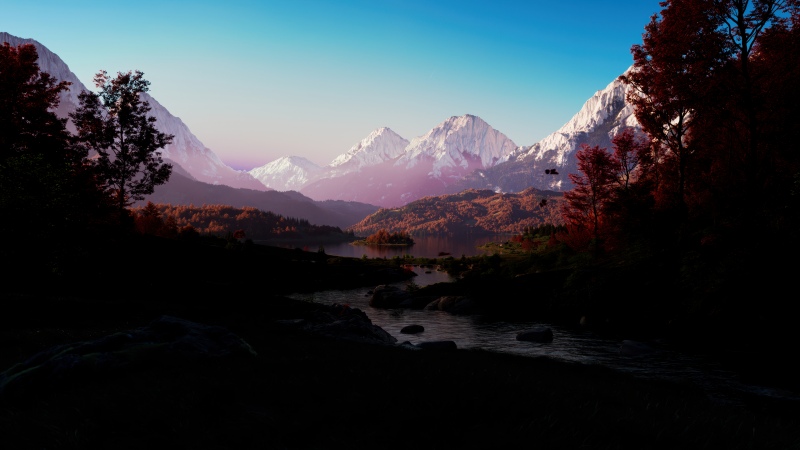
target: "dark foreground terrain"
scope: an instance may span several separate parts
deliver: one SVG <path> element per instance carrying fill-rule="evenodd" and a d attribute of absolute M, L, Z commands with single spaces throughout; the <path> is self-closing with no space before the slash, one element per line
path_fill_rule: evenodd
<path fill-rule="evenodd" d="M 360 316 L 351 310 L 290 300 L 282 296 L 296 280 L 278 267 L 326 264 L 332 274 L 346 266 L 355 275 L 325 278 L 320 270 L 315 285 L 342 283 L 341 277 L 372 283 L 395 280 L 400 275 L 388 269 L 361 267 L 355 261 L 335 263 L 311 254 L 306 262 L 289 262 L 273 254 L 273 268 L 241 266 L 228 273 L 229 262 L 214 269 L 229 279 L 165 277 L 160 257 L 149 281 L 119 278 L 113 282 L 97 281 L 88 272 L 82 289 L 66 286 L 63 294 L 10 282 L 4 291 L 0 335 L 0 407 L 0 449 L 104 448 L 275 449 L 384 448 L 662 448 L 781 449 L 800 448 L 800 410 L 796 404 L 755 399 L 736 405 L 716 403 L 687 386 L 644 381 L 603 369 L 476 351 L 417 350 L 382 343 L 358 327 L 338 335 L 357 339 L 339 339 L 307 331 L 301 324 L 337 321 Z M 214 341 L 180 340 L 174 323 L 195 324 Z M 25 366 L 13 366 L 53 346 L 84 341 L 84 346 L 64 347 Z M 171 263 L 189 265 L 173 274 L 206 270 L 186 260 Z M 262 279 L 247 278 L 264 270 Z M 152 324 L 163 316 L 177 318 Z M 271 269 L 285 278 L 269 275 Z"/>

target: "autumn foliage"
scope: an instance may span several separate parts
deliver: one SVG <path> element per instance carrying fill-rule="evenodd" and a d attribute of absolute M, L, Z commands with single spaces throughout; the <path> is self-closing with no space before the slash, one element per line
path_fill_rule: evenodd
<path fill-rule="evenodd" d="M 520 233 L 527 227 L 534 227 L 546 224 L 563 224 L 563 219 L 560 214 L 561 194 L 541 191 L 531 188 L 515 194 L 498 193 L 488 190 L 469 189 L 456 194 L 422 198 L 399 208 L 381 209 L 348 229 L 360 235 L 369 235 L 382 229 L 391 230 L 405 230 L 416 235 L 435 234 L 446 234 L 455 235 L 469 233 L 479 234 L 504 233 Z"/>
<path fill-rule="evenodd" d="M 185 205 L 155 204 L 148 202 L 146 206 L 133 209 L 137 230 L 143 233 L 170 237 L 200 235 L 230 236 L 234 238 L 247 238 L 255 240 L 286 239 L 305 237 L 338 236 L 345 238 L 349 236 L 338 227 L 313 225 L 304 219 L 289 218 L 270 212 L 251 207 L 237 208 L 225 205 L 205 205 L 201 206 Z"/>
<path fill-rule="evenodd" d="M 565 194 L 567 204 L 563 213 L 575 241 L 601 243 L 607 247 L 646 242 L 652 248 L 679 248 L 734 238 L 737 232 L 759 228 L 771 236 L 784 236 L 798 218 L 796 195 L 800 171 L 800 155 L 796 151 L 800 118 L 800 89 L 797 82 L 800 64 L 800 8 L 797 1 L 770 0 L 747 2 L 707 0 L 673 0 L 661 2 L 662 10 L 646 25 L 642 43 L 632 46 L 633 68 L 620 78 L 630 87 L 628 99 L 645 134 L 644 138 L 627 131 L 615 137 L 613 150 L 585 146 L 577 154 L 579 174 L 570 174 L 576 189 Z"/>
<path fill-rule="evenodd" d="M 413 245 L 414 241 L 409 233 L 404 231 L 399 231 L 391 233 L 384 229 L 382 229 L 377 232 L 369 236 L 364 240 L 366 244 L 375 245 Z"/>

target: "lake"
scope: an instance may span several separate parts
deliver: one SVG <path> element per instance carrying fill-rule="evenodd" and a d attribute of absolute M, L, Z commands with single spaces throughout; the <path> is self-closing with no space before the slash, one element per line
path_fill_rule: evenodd
<path fill-rule="evenodd" d="M 326 254 L 337 256 L 362 258 L 365 254 L 368 258 L 391 258 L 398 256 L 410 255 L 416 257 L 433 258 L 442 257 L 441 253 L 446 253 L 454 257 L 483 255 L 489 253 L 477 247 L 492 242 L 505 241 L 509 239 L 510 235 L 484 235 L 480 236 L 461 236 L 457 237 L 445 236 L 414 236 L 415 245 L 409 246 L 388 246 L 354 245 L 348 242 L 334 243 L 309 242 L 305 243 L 281 244 L 268 244 L 288 248 L 306 248 L 310 251 L 316 251 L 321 245 L 324 249 Z"/>

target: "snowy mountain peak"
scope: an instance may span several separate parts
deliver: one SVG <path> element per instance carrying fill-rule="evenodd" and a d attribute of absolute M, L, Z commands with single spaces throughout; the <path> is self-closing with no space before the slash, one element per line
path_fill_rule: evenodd
<path fill-rule="evenodd" d="M 248 173 L 267 187 L 281 191 L 294 190 L 298 190 L 310 180 L 312 176 L 322 170 L 320 166 L 305 158 L 297 156 L 290 156 L 276 159 L 260 167 L 252 169 Z"/>
<path fill-rule="evenodd" d="M 347 171 L 358 171 L 364 167 L 382 163 L 396 158 L 402 154 L 409 142 L 387 127 L 382 127 L 375 130 L 355 145 L 347 152 L 334 159 L 328 166 L 337 171 L 347 166 Z"/>
<path fill-rule="evenodd" d="M 577 172 L 575 153 L 579 150 L 582 144 L 597 145 L 608 149 L 612 148 L 611 139 L 625 128 L 641 129 L 632 107 L 625 99 L 630 88 L 617 77 L 603 89 L 596 92 L 570 120 L 558 130 L 531 146 L 521 149 L 512 159 L 529 165 L 531 160 L 539 168 L 560 168 L 558 176 L 549 176 L 533 186 L 542 189 L 567 190 L 571 188 L 571 183 L 568 178 L 568 174 Z M 633 69 L 632 65 L 625 73 Z"/>
<path fill-rule="evenodd" d="M 469 114 L 461 116 L 454 116 L 444 121 L 424 135 L 413 139 L 404 154 L 395 165 L 411 168 L 424 158 L 430 158 L 434 160 L 431 175 L 438 178 L 442 176 L 443 171 L 455 171 L 460 172 L 469 168 L 488 168 L 505 161 L 517 148 L 516 144 L 503 134 L 494 129 L 479 117 Z"/>

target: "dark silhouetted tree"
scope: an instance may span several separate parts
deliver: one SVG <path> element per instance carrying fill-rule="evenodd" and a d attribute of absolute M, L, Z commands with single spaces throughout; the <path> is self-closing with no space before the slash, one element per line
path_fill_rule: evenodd
<path fill-rule="evenodd" d="M 156 118 L 147 115 L 151 108 L 148 102 L 142 100 L 141 95 L 149 90 L 149 83 L 140 71 L 120 73 L 112 79 L 105 71 L 101 71 L 94 78 L 95 85 L 100 89 L 99 94 L 87 91 L 80 94 L 80 107 L 71 116 L 78 130 L 77 140 L 84 149 L 95 154 L 94 163 L 99 178 L 104 184 L 104 188 L 121 210 L 154 191 L 154 187 L 167 181 L 171 173 L 171 165 L 162 162 L 160 150 L 171 143 L 173 136 L 158 131 L 155 126 Z"/>
<path fill-rule="evenodd" d="M 86 229 L 90 223 L 89 216 L 101 213 L 97 186 L 86 162 L 86 151 L 71 144 L 71 136 L 66 128 L 66 120 L 58 118 L 53 111 L 58 107 L 60 93 L 68 89 L 69 82 L 59 82 L 50 75 L 39 70 L 37 50 L 31 43 L 14 47 L 4 42 L 0 47 L 0 210 L 4 219 L 0 229 L 17 235 L 15 240 L 20 240 L 20 234 L 39 240 L 46 239 L 57 234 L 65 235 L 77 229 Z"/>
<path fill-rule="evenodd" d="M 696 116 L 695 112 L 699 104 L 706 101 L 710 89 L 711 75 L 724 65 L 727 59 L 724 37 L 718 32 L 723 23 L 721 18 L 709 13 L 715 7 L 716 0 L 671 0 L 660 3 L 663 8 L 661 13 L 653 16 L 643 35 L 643 43 L 632 47 L 634 68 L 620 78 L 632 87 L 626 100 L 633 105 L 636 117 L 643 129 L 655 141 L 654 169 L 661 172 L 660 176 L 665 181 L 657 186 L 671 190 L 659 197 L 681 207 L 685 201 L 687 179 L 692 171 L 690 167 L 692 156 L 696 150 L 690 139 Z"/>

